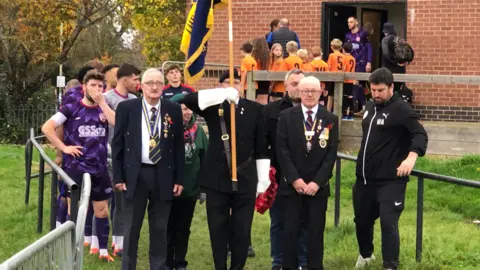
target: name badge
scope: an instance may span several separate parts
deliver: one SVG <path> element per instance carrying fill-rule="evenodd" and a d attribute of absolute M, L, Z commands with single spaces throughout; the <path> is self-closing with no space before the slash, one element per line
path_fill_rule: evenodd
<path fill-rule="evenodd" d="M 312 136 L 316 133 L 314 131 L 305 131 L 305 136 Z"/>

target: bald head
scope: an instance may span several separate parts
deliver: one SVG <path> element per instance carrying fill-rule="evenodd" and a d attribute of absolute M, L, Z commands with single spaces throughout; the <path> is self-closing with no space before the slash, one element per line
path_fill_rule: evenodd
<path fill-rule="evenodd" d="M 285 18 L 284 18 L 280 20 L 279 23 L 279 27 L 289 27 L 289 20 Z"/>

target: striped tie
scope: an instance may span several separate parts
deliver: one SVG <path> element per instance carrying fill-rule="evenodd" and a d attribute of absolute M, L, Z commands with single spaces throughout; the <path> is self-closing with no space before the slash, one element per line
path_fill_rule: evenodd
<path fill-rule="evenodd" d="M 313 120 L 312 116 L 313 112 L 312 110 L 309 110 L 306 112 L 308 116 L 307 115 L 306 128 L 308 131 L 311 131 L 313 126 Z"/>
<path fill-rule="evenodd" d="M 159 134 L 160 132 L 159 130 L 155 133 L 154 138 L 155 142 L 155 146 L 153 148 L 150 144 L 149 151 L 149 157 L 151 161 L 155 164 L 161 159 L 160 146 L 160 138 Z M 158 130 L 154 126 L 156 122 L 157 114 L 157 109 L 154 107 L 152 107 L 151 110 L 152 115 L 150 119 L 150 126 L 151 130 Z"/>

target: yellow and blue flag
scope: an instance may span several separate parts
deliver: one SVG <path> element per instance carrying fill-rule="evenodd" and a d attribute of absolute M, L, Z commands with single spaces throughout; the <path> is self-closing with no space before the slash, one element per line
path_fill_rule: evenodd
<path fill-rule="evenodd" d="M 184 74 L 187 84 L 192 84 L 198 80 L 203 76 L 208 41 L 213 33 L 214 8 L 226 6 L 228 0 L 193 0 L 191 8 L 188 14 L 186 23 L 181 42 L 180 49 L 187 57 L 184 69 Z"/>

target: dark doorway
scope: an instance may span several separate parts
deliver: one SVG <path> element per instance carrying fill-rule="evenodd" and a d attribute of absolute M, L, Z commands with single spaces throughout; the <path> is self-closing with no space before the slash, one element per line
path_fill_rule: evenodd
<path fill-rule="evenodd" d="M 349 16 L 355 16 L 359 19 L 359 23 L 362 28 L 371 28 L 369 32 L 370 34 L 369 39 L 372 46 L 372 68 L 373 70 L 381 66 L 381 40 L 383 36 L 382 32 L 383 24 L 388 21 L 394 24 L 396 30 L 402 37 L 406 37 L 407 29 L 407 19 L 406 0 L 385 1 L 383 2 L 361 0 L 348 2 L 340 0 L 340 2 L 322 2 L 322 45 L 325 61 L 330 53 L 330 43 L 332 39 L 337 38 L 344 41 L 345 35 L 349 31 L 347 21 Z"/>
<path fill-rule="evenodd" d="M 324 54 L 324 59 L 327 60 L 330 53 L 330 43 L 333 39 L 338 38 L 343 42 L 345 38 L 345 34 L 349 31 L 347 23 L 348 18 L 352 16 L 356 16 L 357 12 L 357 7 L 338 5 L 334 5 L 332 6 L 324 6 L 323 10 L 324 12 L 324 33 L 322 41 L 323 52 Z"/>
<path fill-rule="evenodd" d="M 369 32 L 369 40 L 371 44 L 372 48 L 372 70 L 378 69 L 381 65 L 381 56 L 382 58 L 381 49 L 381 41 L 383 37 L 382 30 L 383 25 L 387 20 L 388 16 L 388 12 L 384 10 L 370 9 L 362 8 L 361 25 L 365 26 L 363 28 Z"/>

